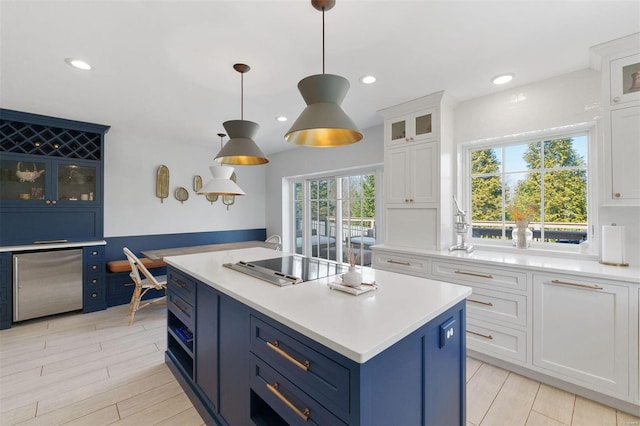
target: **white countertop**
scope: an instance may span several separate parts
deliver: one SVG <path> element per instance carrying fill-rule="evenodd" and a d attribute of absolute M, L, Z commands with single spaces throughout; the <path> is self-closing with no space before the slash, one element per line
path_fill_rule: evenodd
<path fill-rule="evenodd" d="M 462 251 L 434 250 L 418 249 L 384 245 L 373 246 L 374 250 L 390 251 L 408 255 L 422 255 L 432 257 L 437 257 L 443 260 L 452 259 L 458 260 L 462 259 L 483 264 L 504 265 L 539 271 L 585 275 L 597 278 L 616 280 L 640 284 L 640 266 L 621 267 L 600 264 L 596 259 L 570 257 L 565 254 L 552 255 L 536 254 L 526 250 L 508 251 L 499 251 L 476 249 L 470 253 Z"/>
<path fill-rule="evenodd" d="M 43 250 L 63 248 L 69 248 L 89 246 L 106 245 L 106 240 L 98 240 L 96 241 L 70 242 L 66 243 L 58 243 L 38 244 L 26 245 L 6 246 L 0 247 L 0 252 L 10 252 L 38 250 Z"/>
<path fill-rule="evenodd" d="M 280 287 L 224 267 L 223 263 L 233 263 L 241 260 L 249 261 L 287 256 L 291 254 L 263 248 L 248 248 L 246 249 L 168 257 L 163 258 L 167 263 L 258 311 L 347 357 L 359 363 L 364 363 L 433 319 L 471 294 L 471 289 L 467 287 L 394 273 L 364 268 L 363 279 L 366 283 L 374 280 L 379 286 L 377 290 L 355 296 L 336 290 L 330 290 L 327 284 L 337 277 L 331 277 L 284 287 Z"/>

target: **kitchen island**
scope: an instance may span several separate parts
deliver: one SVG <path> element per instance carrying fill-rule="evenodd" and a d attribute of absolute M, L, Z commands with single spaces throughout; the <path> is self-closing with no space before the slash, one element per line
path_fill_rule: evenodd
<path fill-rule="evenodd" d="M 329 289 L 328 283 L 340 280 L 336 276 L 280 287 L 227 268 L 222 264 L 289 256 L 285 253 L 263 248 L 247 249 L 168 257 L 168 335 L 166 361 L 204 418 L 222 424 L 455 424 L 465 424 L 465 299 L 472 291 L 467 287 L 365 268 L 362 280 L 378 284 L 376 290 L 357 296 Z"/>

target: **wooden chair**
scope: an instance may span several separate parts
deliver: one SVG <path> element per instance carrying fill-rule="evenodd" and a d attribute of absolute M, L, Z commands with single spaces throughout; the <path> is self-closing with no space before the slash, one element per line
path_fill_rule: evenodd
<path fill-rule="evenodd" d="M 166 275 L 154 277 L 145 266 L 128 248 L 124 247 L 123 251 L 129 261 L 131 268 L 130 276 L 135 285 L 134 291 L 130 302 L 128 314 L 130 326 L 133 322 L 136 311 L 154 303 L 166 303 L 166 295 L 167 279 Z M 150 289 L 165 290 L 165 296 L 141 303 L 142 298 Z M 141 278 L 140 271 L 144 277 L 145 278 Z"/>

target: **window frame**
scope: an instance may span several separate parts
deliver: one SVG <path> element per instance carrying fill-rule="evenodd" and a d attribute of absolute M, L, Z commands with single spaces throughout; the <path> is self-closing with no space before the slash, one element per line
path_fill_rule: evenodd
<path fill-rule="evenodd" d="M 362 175 L 373 174 L 375 177 L 375 208 L 376 214 L 374 220 L 376 231 L 376 244 L 380 243 L 382 234 L 379 232 L 382 228 L 382 200 L 383 194 L 382 181 L 383 169 L 382 165 L 374 165 L 370 166 L 337 170 L 329 172 L 317 173 L 310 174 L 292 177 L 287 179 L 289 196 L 290 200 L 288 208 L 291 220 L 288 225 L 290 238 L 287 243 L 291 248 L 290 252 L 295 252 L 296 248 L 296 209 L 295 188 L 296 184 L 301 184 L 303 193 L 302 196 L 303 203 L 302 210 L 303 217 L 302 234 L 302 255 L 311 257 L 312 253 L 311 240 L 311 228 L 310 223 L 311 219 L 310 202 L 310 189 L 309 182 L 313 180 L 332 179 L 336 180 L 337 188 L 340 187 L 342 178 L 357 175 Z M 342 209 L 337 205 L 342 203 L 336 203 L 336 210 Z"/>
<path fill-rule="evenodd" d="M 580 135 L 586 135 L 587 139 L 587 240 L 592 248 L 597 246 L 597 235 L 596 230 L 598 222 L 598 199 L 599 195 L 598 182 L 598 166 L 599 162 L 596 137 L 597 131 L 595 122 L 585 122 L 577 124 L 497 137 L 471 141 L 458 144 L 458 166 L 460 181 L 458 185 L 458 190 L 463 201 L 462 208 L 469 213 L 471 209 L 471 152 L 480 149 L 492 149 L 509 145 L 524 144 L 564 138 Z M 581 253 L 580 244 L 565 244 L 533 241 L 530 249 L 531 251 Z M 522 250 L 512 247 L 512 240 L 479 238 L 468 235 L 468 241 L 474 245 L 503 250 Z M 467 220 L 471 223 L 470 213 Z"/>

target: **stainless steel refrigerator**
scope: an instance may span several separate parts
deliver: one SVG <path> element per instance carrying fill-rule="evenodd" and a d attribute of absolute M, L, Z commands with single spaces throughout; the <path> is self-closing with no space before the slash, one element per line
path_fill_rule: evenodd
<path fill-rule="evenodd" d="M 13 255 L 13 297 L 14 301 L 13 320 L 18 321 L 81 309 L 82 305 L 82 249 L 69 249 L 68 250 L 46 251 L 17 254 Z"/>

